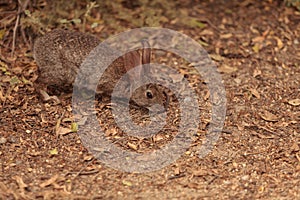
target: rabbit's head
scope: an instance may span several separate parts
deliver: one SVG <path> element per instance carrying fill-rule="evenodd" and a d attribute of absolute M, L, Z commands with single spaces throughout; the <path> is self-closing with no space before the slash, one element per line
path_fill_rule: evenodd
<path fill-rule="evenodd" d="M 142 86 L 138 88 L 134 91 L 132 90 L 133 84 L 135 80 L 146 80 L 150 78 L 150 70 L 151 50 L 147 41 L 142 41 L 143 48 L 141 54 L 137 51 L 130 52 L 124 55 L 124 65 L 127 72 L 131 69 L 140 65 L 143 67 L 138 67 L 137 70 L 133 70 L 133 74 L 129 75 L 129 80 L 131 84 L 130 91 L 132 95 L 131 99 L 140 106 L 145 107 L 150 107 L 156 104 L 163 106 L 168 105 L 168 97 L 166 93 L 157 85 L 153 84 L 147 84 Z"/>
<path fill-rule="evenodd" d="M 144 85 L 136 89 L 133 93 L 131 98 L 134 102 L 140 106 L 144 107 L 149 108 L 152 106 L 157 104 L 162 106 L 166 106 L 168 103 L 168 97 L 167 95 L 162 89 L 155 85 L 151 84 L 146 84 L 148 85 Z"/>

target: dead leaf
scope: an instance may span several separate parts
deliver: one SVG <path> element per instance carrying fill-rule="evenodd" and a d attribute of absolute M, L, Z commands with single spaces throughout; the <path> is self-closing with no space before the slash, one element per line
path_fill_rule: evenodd
<path fill-rule="evenodd" d="M 276 39 L 277 43 L 277 47 L 280 49 L 282 49 L 284 45 L 282 41 L 279 37 L 273 37 Z"/>
<path fill-rule="evenodd" d="M 197 41 L 199 42 L 199 44 L 206 47 L 207 46 L 209 46 L 209 44 L 201 40 Z"/>
<path fill-rule="evenodd" d="M 106 129 L 105 134 L 107 136 L 115 136 L 118 132 L 116 128 L 112 128 L 107 130 Z"/>
<path fill-rule="evenodd" d="M 278 121 L 278 117 L 270 112 L 265 110 L 263 114 L 260 114 L 260 116 L 263 120 L 271 122 L 275 122 Z"/>
<path fill-rule="evenodd" d="M 270 28 L 269 28 L 263 32 L 262 35 L 264 37 L 268 36 L 270 32 Z"/>
<path fill-rule="evenodd" d="M 65 135 L 69 133 L 72 133 L 74 131 L 72 129 L 63 127 L 59 126 L 61 127 L 58 127 L 57 131 L 56 129 L 56 135 Z"/>
<path fill-rule="evenodd" d="M 210 91 L 207 91 L 204 97 L 203 98 L 204 100 L 208 100 L 210 96 Z"/>
<path fill-rule="evenodd" d="M 264 139 L 273 139 L 276 137 L 272 136 L 267 136 L 258 132 L 253 131 L 252 130 L 251 135 L 256 136 L 259 138 Z"/>
<path fill-rule="evenodd" d="M 236 78 L 234 79 L 235 83 L 239 84 L 237 85 L 241 84 L 242 80 L 238 78 Z"/>
<path fill-rule="evenodd" d="M 261 44 L 256 43 L 252 48 L 252 50 L 256 53 L 257 53 L 261 50 L 262 46 Z"/>
<path fill-rule="evenodd" d="M 33 151 L 28 153 L 30 154 L 29 155 L 33 157 L 39 156 L 43 154 L 41 152 L 37 152 Z"/>
<path fill-rule="evenodd" d="M 156 134 L 153 138 L 154 141 L 157 142 L 163 140 L 164 138 L 162 134 Z"/>
<path fill-rule="evenodd" d="M 49 179 L 39 185 L 41 186 L 39 187 L 43 188 L 55 183 L 59 176 L 60 175 L 55 174 L 57 175 L 55 175 Z"/>
<path fill-rule="evenodd" d="M 282 68 L 284 69 L 288 69 L 288 66 L 284 63 L 282 63 Z"/>
<path fill-rule="evenodd" d="M 86 155 L 88 156 L 84 156 L 84 161 L 89 161 L 93 159 L 95 157 L 91 155 Z"/>
<path fill-rule="evenodd" d="M 218 71 L 222 73 L 232 73 L 238 70 L 238 68 L 236 67 L 232 67 L 226 64 L 223 64 L 222 66 L 218 68 Z"/>
<path fill-rule="evenodd" d="M 178 167 L 177 166 L 174 170 L 174 175 L 179 175 L 180 173 L 180 168 Z"/>
<path fill-rule="evenodd" d="M 299 106 L 300 104 L 300 99 L 291 99 L 293 100 L 289 100 L 288 103 L 289 104 L 293 106 Z"/>
<path fill-rule="evenodd" d="M 249 89 L 252 95 L 256 97 L 258 99 L 260 99 L 260 95 L 258 91 L 255 89 Z"/>
<path fill-rule="evenodd" d="M 205 29 L 199 33 L 201 34 L 199 35 L 214 35 L 214 32 L 210 30 L 206 29 Z"/>
<path fill-rule="evenodd" d="M 7 185 L 2 182 L 0 182 L 0 191 L 9 191 L 8 187 L 6 186 Z"/>
<path fill-rule="evenodd" d="M 261 70 L 260 70 L 256 68 L 253 73 L 253 77 L 256 77 L 262 74 Z"/>
<path fill-rule="evenodd" d="M 297 142 L 294 142 L 294 143 L 290 148 L 291 151 L 296 152 L 300 151 L 300 148 Z"/>
<path fill-rule="evenodd" d="M 17 183 L 20 189 L 22 190 L 28 187 L 28 185 L 24 183 L 23 179 L 19 176 L 14 176 L 13 178 Z"/>
<path fill-rule="evenodd" d="M 3 103 L 4 102 L 6 98 L 5 97 L 3 94 L 1 86 L 0 87 L 0 99 Z"/>
<path fill-rule="evenodd" d="M 195 170 L 192 172 L 194 176 L 200 177 L 198 176 L 204 176 L 208 175 L 208 172 L 205 170 L 201 169 L 199 170 Z"/>
<path fill-rule="evenodd" d="M 234 35 L 231 33 L 226 33 L 228 34 L 224 34 L 220 35 L 220 38 L 223 39 L 228 39 L 232 37 Z"/>
<path fill-rule="evenodd" d="M 173 83 L 176 83 L 181 82 L 184 77 L 182 74 L 171 74 L 169 75 L 171 79 L 172 77 Z"/>
<path fill-rule="evenodd" d="M 123 185 L 128 186 L 132 186 L 132 183 L 129 181 L 123 180 L 122 183 Z"/>
<path fill-rule="evenodd" d="M 212 60 L 219 61 L 225 60 L 224 59 L 221 55 L 217 54 L 211 54 L 208 56 L 210 56 Z"/>
<path fill-rule="evenodd" d="M 127 144 L 131 149 L 136 150 L 138 149 L 138 146 L 132 143 L 128 142 Z"/>
<path fill-rule="evenodd" d="M 264 186 L 260 186 L 258 189 L 258 190 L 259 193 L 263 193 L 265 191 L 265 187 Z"/>
<path fill-rule="evenodd" d="M 254 43 L 262 43 L 265 39 L 265 37 L 261 36 L 259 36 L 252 39 L 253 44 Z"/>
<path fill-rule="evenodd" d="M 81 126 L 85 125 L 88 118 L 86 117 L 88 116 L 80 116 L 79 120 L 77 121 L 77 125 Z"/>
<path fill-rule="evenodd" d="M 0 70 L 3 72 L 7 72 L 8 71 L 8 67 L 7 64 L 1 61 L 0 62 Z"/>
<path fill-rule="evenodd" d="M 11 69 L 11 71 L 15 74 L 20 75 L 18 74 L 22 74 L 23 68 L 19 66 L 17 66 Z"/>
<path fill-rule="evenodd" d="M 26 86 L 26 84 L 32 86 L 33 86 L 33 83 L 25 78 L 25 77 L 22 76 L 22 81 Z"/>

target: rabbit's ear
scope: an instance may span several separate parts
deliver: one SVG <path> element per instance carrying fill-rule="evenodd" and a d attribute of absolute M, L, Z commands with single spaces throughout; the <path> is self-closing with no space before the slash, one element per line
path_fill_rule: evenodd
<path fill-rule="evenodd" d="M 135 51 L 125 54 L 124 59 L 124 63 L 126 71 L 128 71 L 140 65 L 145 65 L 150 63 L 151 55 L 151 50 L 148 41 L 144 40 L 142 42 L 142 47 L 143 47 L 142 51 L 142 55 L 140 55 L 139 51 Z M 140 67 L 135 69 L 133 75 L 129 76 L 130 80 L 133 81 L 133 80 L 142 78 L 142 76 L 146 76 L 149 75 L 150 71 L 149 65 L 147 66 Z"/>
<path fill-rule="evenodd" d="M 151 59 L 151 50 L 149 42 L 147 40 L 143 40 L 142 43 L 143 48 L 142 51 L 142 64 L 144 65 L 143 68 L 143 75 L 148 76 L 150 75 L 150 64 L 149 66 Z"/>
<path fill-rule="evenodd" d="M 128 71 L 133 68 L 137 66 L 142 64 L 141 59 L 141 57 L 138 51 L 131 51 L 133 52 L 126 53 L 124 56 L 124 66 L 126 70 L 127 71 Z"/>
<path fill-rule="evenodd" d="M 142 43 L 143 50 L 142 51 L 142 64 L 149 64 L 151 59 L 151 51 L 149 42 L 147 40 L 143 40 Z"/>
<path fill-rule="evenodd" d="M 124 55 L 124 66 L 126 70 L 127 71 L 128 71 L 142 64 L 141 57 L 141 56 L 138 51 L 134 51 L 129 53 L 128 53 Z M 142 72 L 142 69 L 140 68 L 136 68 L 133 74 L 129 76 L 129 79 L 132 81 L 137 78 L 141 76 Z"/>

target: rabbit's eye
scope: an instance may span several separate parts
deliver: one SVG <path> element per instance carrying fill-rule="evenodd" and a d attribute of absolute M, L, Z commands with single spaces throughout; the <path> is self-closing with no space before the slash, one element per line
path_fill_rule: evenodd
<path fill-rule="evenodd" d="M 147 98 L 152 99 L 153 97 L 153 96 L 152 92 L 148 91 L 146 93 Z"/>

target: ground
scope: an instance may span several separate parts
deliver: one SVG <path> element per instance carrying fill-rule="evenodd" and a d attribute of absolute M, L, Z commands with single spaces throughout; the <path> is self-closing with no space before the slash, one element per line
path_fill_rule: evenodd
<path fill-rule="evenodd" d="M 207 131 L 206 126 L 209 122 L 209 106 L 206 89 L 196 89 L 202 98 L 200 122 L 198 135 L 191 146 L 177 161 L 157 171 L 145 173 L 130 173 L 110 168 L 90 154 L 72 127 L 73 118 L 70 95 L 61 94 L 62 103 L 57 105 L 53 102 L 43 102 L 34 88 L 34 80 L 38 77 L 37 67 L 32 57 L 31 50 L 21 39 L 17 40 L 14 59 L 11 59 L 11 44 L 1 43 L 0 80 L 0 156 L 1 165 L 0 172 L 0 199 L 259 199 L 300 199 L 300 22 L 300 13 L 293 7 L 288 7 L 279 1 L 212 1 L 183 3 L 178 12 L 186 13 L 198 21 L 196 26 L 182 25 L 176 17 L 172 20 L 163 19 L 160 25 L 183 33 L 201 43 L 216 64 L 221 75 L 226 90 L 227 104 L 226 118 L 223 131 L 213 150 L 205 158 L 198 158 L 195 146 L 201 146 L 201 140 Z M 106 119 L 98 121 L 109 131 L 107 136 L 118 145 L 130 151 L 151 151 L 154 144 L 162 145 L 159 141 L 170 142 L 165 137 L 174 133 L 167 127 L 161 140 L 157 138 L 142 140 L 127 137 L 112 125 L 112 120 L 104 113 L 109 112 L 109 106 L 100 103 L 99 108 Z M 91 32 L 102 39 L 118 32 L 104 26 Z M 189 81 L 204 87 L 204 83 L 190 72 L 186 66 L 181 71 Z M 179 68 L 171 54 L 162 60 Z M 137 5 L 122 4 L 130 9 Z M 174 121 L 170 120 L 168 126 L 172 128 Z M 127 28 L 135 27 L 130 22 Z M 119 20 L 120 24 L 129 22 Z"/>

